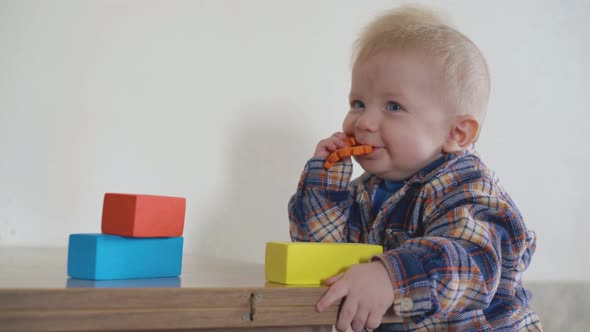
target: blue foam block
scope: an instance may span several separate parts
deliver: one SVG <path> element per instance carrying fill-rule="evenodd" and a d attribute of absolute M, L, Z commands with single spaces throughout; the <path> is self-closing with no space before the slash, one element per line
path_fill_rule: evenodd
<path fill-rule="evenodd" d="M 103 280 L 145 278 L 174 277 L 181 275 L 183 246 L 183 237 L 153 238 L 134 238 L 102 234 L 71 234 L 69 238 L 68 255 L 68 275 L 74 278 L 82 279 Z"/>
<path fill-rule="evenodd" d="M 154 278 L 132 279 L 108 280 L 93 280 L 72 278 L 68 278 L 66 282 L 66 288 L 181 288 L 181 277 L 166 277 L 164 278 Z"/>

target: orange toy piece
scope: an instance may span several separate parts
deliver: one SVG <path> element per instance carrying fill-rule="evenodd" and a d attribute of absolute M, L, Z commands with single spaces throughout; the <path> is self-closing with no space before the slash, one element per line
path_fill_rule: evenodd
<path fill-rule="evenodd" d="M 329 155 L 324 164 L 324 168 L 329 169 L 333 166 L 332 165 L 343 158 L 352 156 L 356 155 L 360 155 L 367 154 L 372 152 L 372 145 L 357 145 L 356 139 L 350 136 L 346 137 L 345 141 L 348 146 L 344 148 L 334 151 Z"/>
<path fill-rule="evenodd" d="M 177 237 L 182 236 L 184 223 L 186 203 L 185 198 L 164 196 L 128 194 L 123 194 L 107 193 L 104 197 L 102 220 L 102 233 L 106 234 L 133 237 Z"/>

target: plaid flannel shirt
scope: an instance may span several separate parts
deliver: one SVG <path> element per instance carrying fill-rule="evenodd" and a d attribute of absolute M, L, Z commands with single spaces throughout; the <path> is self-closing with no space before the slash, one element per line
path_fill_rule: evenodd
<path fill-rule="evenodd" d="M 527 230 L 520 213 L 495 176 L 472 150 L 442 156 L 434 170 L 419 172 L 406 181 L 404 186 L 383 203 L 377 215 L 373 215 L 371 204 L 376 190 L 383 180 L 373 175 L 366 173 L 350 183 L 352 161 L 340 162 L 325 171 L 322 159 L 313 158 L 306 164 L 295 195 L 289 200 L 290 235 L 293 241 L 332 242 L 358 242 L 384 245 L 384 254 L 372 258 L 382 262 L 388 271 L 394 291 L 393 308 L 395 314 L 407 318 L 404 324 L 383 324 L 379 329 L 383 331 L 516 331 L 541 331 L 541 326 L 537 315 L 529 309 L 528 304 L 531 294 L 522 287 L 521 276 L 529 264 L 536 244 L 534 232 Z"/>

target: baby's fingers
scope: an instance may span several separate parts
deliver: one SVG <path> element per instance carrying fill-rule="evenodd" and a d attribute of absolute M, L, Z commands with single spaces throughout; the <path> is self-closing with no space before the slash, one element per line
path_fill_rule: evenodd
<path fill-rule="evenodd" d="M 345 273 L 340 273 L 338 274 L 327 279 L 326 278 L 325 284 L 329 286 L 330 286 L 336 282 L 337 281 L 341 279 L 344 274 Z"/>
<path fill-rule="evenodd" d="M 342 133 L 335 133 L 330 137 L 338 149 L 344 148 L 347 147 L 346 140 L 346 135 Z"/>
<path fill-rule="evenodd" d="M 339 302 L 341 299 L 347 295 L 347 289 L 339 284 L 335 284 L 329 288 L 320 299 L 316 304 L 316 309 L 318 312 L 322 312 L 332 305 Z"/>
<path fill-rule="evenodd" d="M 347 331 L 350 326 L 351 328 L 351 323 L 357 314 L 358 308 L 358 302 L 353 299 L 346 298 L 340 308 L 337 319 L 336 326 L 337 331 L 343 332 Z"/>
<path fill-rule="evenodd" d="M 332 152 L 342 148 L 346 147 L 346 144 L 344 140 L 335 136 L 331 136 L 327 138 L 320 141 L 316 147 L 315 154 L 314 152 L 314 157 L 320 157 L 324 158 L 328 156 Z"/>
<path fill-rule="evenodd" d="M 377 312 L 371 312 L 373 313 L 369 313 L 369 315 L 367 319 L 365 327 L 369 329 L 375 329 L 381 325 L 383 314 L 375 313 Z"/>
<path fill-rule="evenodd" d="M 332 137 L 335 137 L 339 139 L 344 141 L 346 139 L 347 135 L 342 132 L 337 132 L 333 134 Z"/>
<path fill-rule="evenodd" d="M 351 326 L 352 330 L 356 332 L 359 331 L 363 331 L 366 326 L 369 313 L 366 309 L 360 306 L 359 306 L 357 311 L 352 321 Z"/>
<path fill-rule="evenodd" d="M 328 139 L 323 143 L 325 148 L 329 151 L 333 151 L 338 149 L 338 141 L 333 139 Z"/>

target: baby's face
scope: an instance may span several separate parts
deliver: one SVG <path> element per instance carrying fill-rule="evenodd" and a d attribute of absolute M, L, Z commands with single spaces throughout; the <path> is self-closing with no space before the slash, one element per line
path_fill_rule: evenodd
<path fill-rule="evenodd" d="M 388 49 L 380 52 L 364 61 L 356 64 L 353 69 L 350 96 L 350 110 L 343 122 L 343 130 L 345 134 L 355 136 L 358 144 L 368 144 L 374 147 L 371 154 L 356 157 L 357 162 L 368 172 L 389 180 L 401 180 L 406 179 L 442 155 L 442 147 L 450 133 L 452 117 L 450 109 L 445 104 L 447 90 L 441 82 L 438 67 L 432 58 L 417 52 Z"/>

